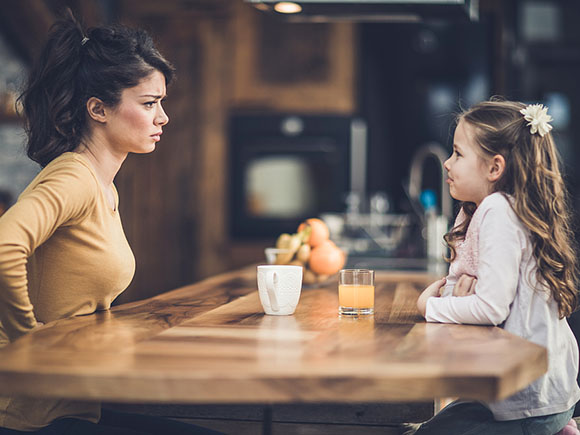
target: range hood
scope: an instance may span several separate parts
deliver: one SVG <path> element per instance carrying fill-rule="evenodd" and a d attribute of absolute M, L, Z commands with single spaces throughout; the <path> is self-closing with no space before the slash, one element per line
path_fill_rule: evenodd
<path fill-rule="evenodd" d="M 456 20 L 478 21 L 478 0 L 340 0 L 296 0 L 291 2 L 276 0 L 244 0 L 262 11 L 282 16 L 289 21 L 302 22 L 329 22 L 340 21 L 363 22 L 417 22 L 435 20 L 458 21 Z M 279 12 L 284 6 L 300 10 L 300 12 L 292 13 L 283 13 Z"/>

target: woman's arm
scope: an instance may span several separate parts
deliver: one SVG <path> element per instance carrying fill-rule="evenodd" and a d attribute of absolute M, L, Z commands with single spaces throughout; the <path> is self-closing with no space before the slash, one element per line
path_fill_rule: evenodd
<path fill-rule="evenodd" d="M 34 328 L 37 324 L 28 292 L 27 261 L 37 248 L 43 243 L 61 226 L 71 224 L 82 217 L 93 206 L 98 187 L 94 178 L 88 169 L 79 168 L 78 164 L 63 163 L 55 170 L 49 169 L 42 182 L 24 192 L 20 199 L 0 219 L 0 321 L 8 337 L 12 341 Z"/>

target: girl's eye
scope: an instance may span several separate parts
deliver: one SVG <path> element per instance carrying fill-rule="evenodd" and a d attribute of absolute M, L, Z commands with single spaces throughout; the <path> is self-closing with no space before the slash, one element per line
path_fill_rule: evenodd
<path fill-rule="evenodd" d="M 456 157 L 460 157 L 461 155 L 456 149 L 454 152 L 456 156 Z"/>
<path fill-rule="evenodd" d="M 153 101 L 154 102 L 148 102 L 144 103 L 146 107 L 150 108 L 154 106 L 157 103 Z"/>

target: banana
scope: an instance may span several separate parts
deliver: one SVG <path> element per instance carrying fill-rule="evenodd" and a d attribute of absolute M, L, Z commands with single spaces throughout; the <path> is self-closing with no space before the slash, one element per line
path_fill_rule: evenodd
<path fill-rule="evenodd" d="M 300 235 L 298 234 L 293 234 L 290 241 L 288 245 L 288 249 L 292 250 L 294 253 L 299 249 L 302 244 L 302 240 Z"/>
<path fill-rule="evenodd" d="M 276 256 L 275 263 L 273 264 L 279 265 L 283 265 L 287 264 L 288 253 L 277 253 Z"/>
<path fill-rule="evenodd" d="M 292 260 L 289 264 L 290 265 L 294 265 L 304 267 L 304 263 L 297 259 Z"/>
<path fill-rule="evenodd" d="M 307 263 L 310 256 L 311 249 L 310 245 L 306 244 L 302 244 L 299 248 L 296 254 L 296 258 L 302 262 Z"/>
<path fill-rule="evenodd" d="M 299 230 L 298 234 L 303 242 L 301 243 L 308 244 L 312 230 L 312 228 L 308 225 L 307 225 L 300 231 Z"/>
<path fill-rule="evenodd" d="M 278 237 L 276 244 L 276 248 L 281 249 L 286 249 L 289 245 L 292 237 L 290 234 L 284 233 Z"/>
<path fill-rule="evenodd" d="M 276 264 L 289 264 L 300 247 L 302 242 L 301 237 L 297 234 L 292 234 L 294 235 L 289 235 L 289 239 L 288 243 L 286 247 L 280 249 L 286 249 L 289 251 L 277 254 L 276 260 Z"/>

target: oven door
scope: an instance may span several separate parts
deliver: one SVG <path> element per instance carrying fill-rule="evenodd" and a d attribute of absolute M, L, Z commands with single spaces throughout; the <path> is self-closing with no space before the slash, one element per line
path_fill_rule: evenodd
<path fill-rule="evenodd" d="M 275 237 L 284 232 L 291 233 L 295 232 L 300 222 L 307 218 L 317 216 L 325 212 L 338 212 L 344 210 L 344 198 L 349 185 L 348 143 L 341 143 L 330 137 L 311 136 L 298 138 L 276 137 L 253 138 L 250 143 L 242 144 L 235 154 L 232 189 L 231 231 L 234 238 L 258 238 Z"/>

